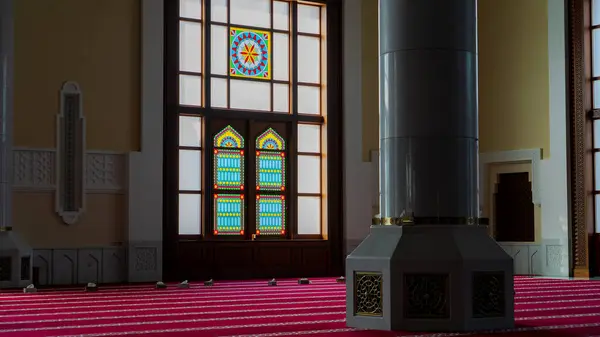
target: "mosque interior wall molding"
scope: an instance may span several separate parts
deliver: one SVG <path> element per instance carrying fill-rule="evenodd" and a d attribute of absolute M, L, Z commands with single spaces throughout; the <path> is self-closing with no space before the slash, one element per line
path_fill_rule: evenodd
<path fill-rule="evenodd" d="M 15 148 L 13 151 L 13 191 L 50 191 L 56 189 L 56 151 L 53 149 L 43 149 Z M 127 183 L 126 179 L 127 173 L 126 169 L 127 159 L 127 154 L 113 152 L 99 151 L 87 151 L 85 161 L 85 185 L 87 193 L 124 193 Z"/>
<path fill-rule="evenodd" d="M 89 282 L 114 283 L 123 282 L 127 280 L 128 249 L 120 244 L 116 244 L 112 246 L 72 248 L 59 249 L 43 247 L 33 247 L 33 264 L 35 281 L 40 285 L 59 285 L 82 284 Z M 13 153 L 13 168 L 12 172 L 13 186 L 13 193 L 53 193 L 56 189 L 56 167 L 57 153 L 55 149 L 14 148 Z M 85 158 L 85 191 L 88 195 L 92 193 L 103 194 L 126 194 L 127 188 L 127 154 L 103 151 L 87 151 Z M 138 271 L 157 271 L 157 249 L 150 247 L 137 247 L 131 250 L 134 269 Z"/>

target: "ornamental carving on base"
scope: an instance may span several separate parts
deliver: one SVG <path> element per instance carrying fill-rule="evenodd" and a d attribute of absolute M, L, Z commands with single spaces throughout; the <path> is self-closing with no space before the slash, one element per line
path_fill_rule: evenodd
<path fill-rule="evenodd" d="M 354 279 L 354 312 L 356 316 L 374 316 L 379 317 L 383 316 L 383 279 L 381 273 L 373 272 L 355 272 Z"/>
<path fill-rule="evenodd" d="M 473 318 L 490 318 L 505 317 L 505 291 L 504 272 L 474 272 L 472 282 L 472 312 Z"/>
<path fill-rule="evenodd" d="M 5 281 L 11 281 L 12 277 L 12 257 L 10 256 L 1 256 L 0 259 L 0 281 L 4 282 Z"/>
<path fill-rule="evenodd" d="M 414 319 L 445 319 L 450 317 L 450 305 L 449 278 L 449 274 L 404 274 L 404 314 L 405 318 Z"/>

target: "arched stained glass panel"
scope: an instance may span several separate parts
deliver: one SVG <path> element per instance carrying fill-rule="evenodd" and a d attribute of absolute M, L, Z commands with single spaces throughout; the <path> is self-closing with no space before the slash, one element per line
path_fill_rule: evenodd
<path fill-rule="evenodd" d="M 282 137 L 270 128 L 257 137 L 256 143 L 257 151 L 256 150 L 257 162 L 257 166 L 256 189 L 260 191 L 285 191 L 285 142 Z"/>
<path fill-rule="evenodd" d="M 213 180 L 215 189 L 228 190 L 244 190 L 244 138 L 235 130 L 231 126 L 227 126 L 214 137 L 214 178 Z"/>
<path fill-rule="evenodd" d="M 256 191 L 257 189 L 256 206 L 257 215 L 256 222 L 256 234 L 261 235 L 285 235 L 285 197 L 283 194 L 285 190 L 285 140 L 274 130 L 271 127 L 256 138 Z"/>

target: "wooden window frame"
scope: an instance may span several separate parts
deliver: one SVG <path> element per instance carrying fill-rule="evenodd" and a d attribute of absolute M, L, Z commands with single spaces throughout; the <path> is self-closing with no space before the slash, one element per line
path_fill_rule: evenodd
<path fill-rule="evenodd" d="M 178 75 L 187 73 L 179 71 L 178 59 L 179 51 L 179 14 L 178 1 L 166 1 L 165 6 L 165 64 L 164 79 L 165 83 L 164 166 L 164 222 L 163 231 L 166 247 L 169 242 L 223 240 L 205 235 L 179 235 L 177 218 L 178 214 L 178 152 L 180 148 L 178 142 L 178 117 L 182 115 L 202 117 L 203 134 L 202 141 L 202 193 L 203 198 L 202 225 L 202 233 L 206 234 L 208 227 L 212 222 L 209 218 L 212 213 L 207 205 L 207 196 L 213 195 L 210 182 L 211 168 L 212 142 L 207 137 L 207 125 L 211 119 L 222 118 L 270 122 L 283 122 L 292 123 L 294 132 L 287 137 L 287 144 L 292 149 L 296 149 L 297 125 L 303 123 L 324 125 L 327 133 L 327 163 L 326 167 L 327 183 L 327 191 L 320 194 L 321 200 L 327 202 L 328 207 L 327 212 L 322 215 L 322 222 L 326 223 L 327 229 L 326 238 L 321 235 L 294 235 L 285 239 L 312 240 L 334 239 L 341 252 L 342 239 L 342 141 L 341 61 L 341 10 L 332 11 L 333 19 L 330 19 L 329 6 L 341 9 L 341 0 L 318 1 L 314 0 L 305 3 L 325 4 L 328 8 L 326 55 L 327 67 L 322 66 L 321 71 L 327 68 L 327 107 L 322 106 L 322 111 L 327 111 L 327 116 L 297 114 L 297 102 L 292 107 L 291 114 L 271 112 L 210 108 L 210 95 L 204 94 L 202 107 L 179 106 L 178 93 Z M 182 19 L 186 21 L 203 22 L 203 56 L 202 87 L 204 93 L 210 93 L 211 77 L 224 78 L 210 74 L 210 27 L 215 24 L 206 22 L 206 13 L 210 13 L 210 0 L 203 7 L 204 20 Z M 305 154 L 290 152 L 288 165 L 291 197 L 288 213 L 289 225 L 295 224 L 297 220 L 296 165 L 296 156 Z M 290 2 L 291 29 L 287 32 L 296 46 L 298 35 L 315 35 L 295 32 L 297 17 L 292 9 L 296 7 L 296 2 Z M 293 66 L 290 73 L 291 98 L 296 97 L 298 85 L 314 86 L 314 84 L 294 82 L 297 77 L 297 67 Z M 292 64 L 297 64 L 297 53 L 292 53 Z M 296 234 L 296 228 L 292 225 L 288 231 Z M 230 24 L 216 23 L 223 26 Z"/>
<path fill-rule="evenodd" d="M 581 277 L 588 277 L 597 275 L 600 270 L 598 264 L 599 260 L 596 252 L 600 246 L 600 238 L 595 231 L 595 196 L 600 193 L 594 189 L 594 153 L 600 151 L 595 150 L 593 144 L 593 121 L 600 118 L 599 112 L 593 108 L 593 97 L 592 84 L 594 80 L 599 79 L 592 76 L 592 55 L 591 34 L 593 27 L 591 23 L 591 0 L 565 0 L 567 18 L 567 43 L 568 79 L 567 86 L 568 98 L 567 113 L 568 117 L 567 144 L 569 215 L 569 243 L 570 247 L 569 272 L 570 276 Z"/>

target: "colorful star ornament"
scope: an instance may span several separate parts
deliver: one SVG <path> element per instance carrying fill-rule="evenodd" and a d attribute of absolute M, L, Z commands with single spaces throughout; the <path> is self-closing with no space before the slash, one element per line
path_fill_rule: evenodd
<path fill-rule="evenodd" d="M 230 32 L 230 75 L 236 77 L 259 79 L 267 80 L 271 79 L 271 33 L 263 31 L 231 27 Z"/>

